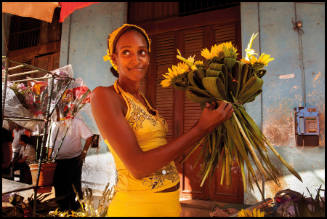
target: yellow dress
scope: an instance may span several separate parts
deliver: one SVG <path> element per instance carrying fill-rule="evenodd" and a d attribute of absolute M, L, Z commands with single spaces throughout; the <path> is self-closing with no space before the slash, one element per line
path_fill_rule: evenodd
<path fill-rule="evenodd" d="M 173 161 L 169 163 L 149 176 L 141 179 L 134 178 L 117 155 L 106 139 L 105 141 L 114 158 L 118 179 L 115 188 L 116 192 L 108 208 L 107 216 L 122 216 L 126 217 L 133 216 L 139 216 L 160 217 L 167 216 L 178 217 L 181 211 L 181 207 L 179 201 L 179 190 L 172 192 L 158 192 L 177 185 L 179 182 L 179 177 L 178 172 Z M 125 117 L 132 128 L 134 132 L 140 147 L 144 152 L 161 146 L 167 144 L 166 137 L 168 126 L 165 120 L 159 116 L 158 111 L 152 108 L 144 96 L 143 97 L 150 109 L 157 113 L 154 115 L 150 114 L 145 106 L 131 94 L 121 89 L 116 80 L 114 87 L 117 93 L 121 94 L 125 101 L 128 108 Z"/>

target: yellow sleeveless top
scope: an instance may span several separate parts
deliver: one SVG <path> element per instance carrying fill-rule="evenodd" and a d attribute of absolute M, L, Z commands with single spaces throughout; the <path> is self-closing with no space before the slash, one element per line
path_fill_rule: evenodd
<path fill-rule="evenodd" d="M 116 81 L 114 87 L 117 93 L 122 95 L 122 96 L 125 101 L 128 108 L 125 117 L 132 128 L 134 132 L 140 147 L 144 152 L 161 146 L 167 144 L 166 137 L 168 129 L 168 125 L 164 118 L 160 117 L 157 110 L 153 109 L 143 94 L 141 94 L 149 108 L 157 114 L 154 115 L 150 114 L 145 106 L 137 99 L 132 95 L 121 88 Z M 106 139 L 104 140 L 113 156 L 115 162 L 118 180 L 115 186 L 116 191 L 148 191 L 157 192 L 174 186 L 179 183 L 179 176 L 174 161 L 172 161 L 162 168 L 148 176 L 141 179 L 136 179 L 127 169 L 124 164 L 115 152 Z"/>

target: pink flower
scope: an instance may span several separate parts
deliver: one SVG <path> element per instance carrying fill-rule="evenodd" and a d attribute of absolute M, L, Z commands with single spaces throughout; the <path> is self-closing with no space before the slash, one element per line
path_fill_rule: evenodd
<path fill-rule="evenodd" d="M 26 87 L 24 83 L 21 83 L 17 85 L 17 88 L 21 91 L 26 89 Z"/>
<path fill-rule="evenodd" d="M 25 98 L 26 102 L 28 105 L 32 105 L 34 101 L 34 97 L 32 93 L 28 92 L 27 91 Z"/>

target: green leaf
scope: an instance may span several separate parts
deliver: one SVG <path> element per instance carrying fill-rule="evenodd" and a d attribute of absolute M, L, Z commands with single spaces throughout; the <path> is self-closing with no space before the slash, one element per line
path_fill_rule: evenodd
<path fill-rule="evenodd" d="M 215 63 L 214 62 L 210 64 L 209 67 L 210 69 L 218 71 L 222 71 L 222 68 L 224 65 L 225 64 Z"/>
<path fill-rule="evenodd" d="M 188 80 L 192 86 L 197 87 L 199 86 L 195 83 L 194 78 L 194 71 L 189 71 L 191 72 L 188 72 L 187 76 Z"/>
<path fill-rule="evenodd" d="M 203 103 L 211 101 L 214 98 L 210 97 L 208 93 L 198 88 L 194 87 L 188 87 L 186 90 L 185 94 L 187 98 L 188 98 L 192 101 L 199 103 Z"/>
<path fill-rule="evenodd" d="M 218 77 L 221 73 L 222 75 L 222 71 L 218 71 L 213 69 L 211 69 L 210 68 L 206 70 L 206 77 Z"/>
<path fill-rule="evenodd" d="M 216 98 L 216 99 L 221 100 L 225 99 L 225 96 L 222 95 L 218 89 L 217 84 L 218 77 L 205 77 L 202 79 L 202 83 L 205 89 L 212 95 Z"/>
<path fill-rule="evenodd" d="M 249 98 L 256 94 L 258 94 L 262 88 L 263 82 L 264 81 L 256 76 L 254 76 L 250 78 L 242 89 L 239 94 L 238 100 L 242 103 L 244 104 Z"/>
<path fill-rule="evenodd" d="M 244 87 L 247 81 L 247 77 L 249 66 L 248 64 L 244 64 L 242 68 L 241 79 L 242 83 L 241 81 L 240 88 L 240 90 Z"/>

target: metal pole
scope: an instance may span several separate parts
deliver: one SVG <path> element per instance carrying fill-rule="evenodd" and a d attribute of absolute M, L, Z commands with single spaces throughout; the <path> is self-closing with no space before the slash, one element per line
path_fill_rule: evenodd
<path fill-rule="evenodd" d="M 2 95 L 2 114 L 1 127 L 3 127 L 3 123 L 5 108 L 5 102 L 6 96 L 7 84 L 8 74 L 7 76 L 8 70 L 8 60 L 6 56 L 5 61 L 5 72 L 4 87 Z"/>
<path fill-rule="evenodd" d="M 30 78 L 18 80 L 12 81 L 13 82 L 20 82 L 33 81 L 37 81 L 37 80 L 41 81 L 45 79 L 49 79 L 52 77 L 41 77 L 39 78 Z"/>
<path fill-rule="evenodd" d="M 42 166 L 42 162 L 43 148 L 45 148 L 46 141 L 45 139 L 47 134 L 47 130 L 49 119 L 49 115 L 51 100 L 53 88 L 54 77 L 51 78 L 50 87 L 49 85 L 50 93 L 48 89 L 48 104 L 46 114 L 46 120 L 44 128 L 44 133 L 43 135 L 41 144 L 39 161 L 38 168 L 38 172 L 36 182 L 36 188 L 34 194 L 33 214 L 33 216 L 35 216 L 36 210 L 36 206 L 37 190 L 39 181 L 40 171 Z"/>
<path fill-rule="evenodd" d="M 4 116 L 4 119 L 14 119 L 16 121 L 34 121 L 45 122 L 45 119 L 39 119 L 24 117 L 7 116 Z"/>
<path fill-rule="evenodd" d="M 261 55 L 261 37 L 260 20 L 260 15 L 261 17 L 260 10 L 260 4 L 258 1 L 257 5 L 258 15 L 258 27 L 259 31 L 258 29 L 259 35 L 259 49 Z M 260 128 L 262 133 L 263 125 L 263 93 L 260 94 L 261 98 L 260 100 L 261 104 L 260 103 L 261 111 L 261 117 L 260 126 L 261 126 Z M 262 201 L 266 200 L 265 199 L 265 180 L 264 176 L 261 176 L 262 180 Z"/>
<path fill-rule="evenodd" d="M 10 78 L 13 77 L 25 75 L 37 73 L 40 71 L 38 70 L 30 70 L 32 71 L 23 72 L 12 74 L 9 76 Z"/>
<path fill-rule="evenodd" d="M 39 68 L 35 66 L 24 63 L 18 62 L 11 60 L 10 61 L 11 63 L 18 64 L 18 65 L 23 64 L 23 65 L 32 69 L 38 70 L 42 72 L 47 73 L 53 76 L 55 76 L 57 75 L 49 71 L 45 70 L 41 68 Z"/>

